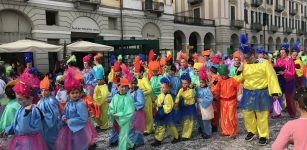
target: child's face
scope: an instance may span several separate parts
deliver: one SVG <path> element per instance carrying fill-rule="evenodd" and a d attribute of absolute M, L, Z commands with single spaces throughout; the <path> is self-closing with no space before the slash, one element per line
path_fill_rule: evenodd
<path fill-rule="evenodd" d="M 73 89 L 73 90 L 69 92 L 69 99 L 73 101 L 77 101 L 80 97 L 80 93 L 79 89 Z"/>
<path fill-rule="evenodd" d="M 160 89 L 162 93 L 167 93 L 169 90 L 169 86 L 166 84 L 161 84 L 161 85 Z"/>
<path fill-rule="evenodd" d="M 259 53 L 258 56 L 258 58 L 264 58 L 264 54 L 263 53 Z"/>
<path fill-rule="evenodd" d="M 98 79 L 97 81 L 98 85 L 103 85 L 104 84 L 104 80 L 102 79 Z"/>
<path fill-rule="evenodd" d="M 199 74 L 199 70 L 195 68 L 194 67 L 194 71 L 197 76 Z"/>
<path fill-rule="evenodd" d="M 136 72 L 136 76 L 139 78 L 142 78 L 143 77 L 143 73 L 142 72 L 138 72 L 137 74 Z"/>
<path fill-rule="evenodd" d="M 228 77 L 228 75 L 226 74 L 222 75 L 221 74 L 221 78 L 224 80 L 226 80 Z"/>
<path fill-rule="evenodd" d="M 121 95 L 122 93 L 122 95 L 127 93 L 128 87 L 129 86 L 119 86 L 118 90 Z"/>
<path fill-rule="evenodd" d="M 171 70 L 168 70 L 168 74 L 172 76 L 176 75 L 175 74 L 175 72 Z"/>
<path fill-rule="evenodd" d="M 16 97 L 17 99 L 19 104 L 23 107 L 25 107 L 31 104 L 32 102 L 33 97 L 32 99 L 32 97 L 28 98 L 25 97 L 21 95 L 17 94 L 16 93 Z"/>
<path fill-rule="evenodd" d="M 189 86 L 189 82 L 186 80 L 181 80 L 182 84 L 183 89 L 184 88 L 187 88 Z"/>
<path fill-rule="evenodd" d="M 46 89 L 41 89 L 41 95 L 46 98 L 50 96 L 50 90 Z"/>
<path fill-rule="evenodd" d="M 185 68 L 187 64 L 186 65 L 186 60 L 182 59 L 180 62 L 180 64 L 181 68 L 185 69 Z"/>
<path fill-rule="evenodd" d="M 200 87 L 202 87 L 202 88 L 206 86 L 207 85 L 207 81 L 205 80 L 200 80 Z"/>
<path fill-rule="evenodd" d="M 158 74 L 158 70 L 152 70 L 153 76 L 159 75 Z"/>

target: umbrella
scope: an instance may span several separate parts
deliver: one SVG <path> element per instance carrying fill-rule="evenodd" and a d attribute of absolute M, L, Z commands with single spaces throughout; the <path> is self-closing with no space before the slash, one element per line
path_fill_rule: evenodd
<path fill-rule="evenodd" d="M 46 42 L 31 40 L 20 40 L 15 42 L 9 43 L 8 43 L 0 45 L 0 53 L 4 53 L 29 52 L 58 52 L 62 50 L 63 48 L 63 46 L 59 46 L 46 43 Z"/>
<path fill-rule="evenodd" d="M 80 41 L 67 45 L 67 49 L 70 51 L 79 52 L 94 51 L 99 52 L 107 52 L 114 51 L 114 48 L 110 46 L 100 44 L 84 41 Z"/>

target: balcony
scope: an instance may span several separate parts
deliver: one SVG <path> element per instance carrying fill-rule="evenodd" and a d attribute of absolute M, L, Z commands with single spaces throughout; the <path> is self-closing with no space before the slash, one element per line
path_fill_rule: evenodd
<path fill-rule="evenodd" d="M 252 0 L 251 3 L 252 6 L 254 7 L 258 7 L 262 5 L 263 4 L 263 0 Z"/>
<path fill-rule="evenodd" d="M 297 29 L 297 33 L 296 31 L 297 35 L 304 35 L 304 29 Z"/>
<path fill-rule="evenodd" d="M 235 28 L 240 29 L 244 27 L 244 21 L 242 20 L 231 20 L 231 26 Z"/>
<path fill-rule="evenodd" d="M 97 10 L 99 7 L 101 3 L 101 0 L 73 0 L 74 6 L 75 8 L 80 9 L 88 9 Z"/>
<path fill-rule="evenodd" d="M 188 4 L 189 3 L 192 5 L 199 4 L 203 1 L 201 0 L 188 0 Z"/>
<path fill-rule="evenodd" d="M 175 16 L 174 21 L 174 23 L 181 24 L 193 25 L 204 26 L 215 26 L 215 24 L 214 20 L 203 19 L 201 18 L 197 18 L 182 16 Z"/>
<path fill-rule="evenodd" d="M 285 28 L 284 29 L 284 33 L 287 34 L 291 34 L 293 29 L 291 28 L 287 28 L 289 27 Z"/>
<path fill-rule="evenodd" d="M 257 23 L 253 23 L 251 26 L 251 29 L 258 32 L 262 30 L 262 24 Z"/>
<path fill-rule="evenodd" d="M 154 2 L 151 0 L 147 0 L 144 2 L 143 9 L 145 11 L 149 11 L 153 13 L 160 13 L 160 14 L 164 12 L 164 3 L 162 2 Z"/>
<path fill-rule="evenodd" d="M 289 14 L 293 16 L 297 14 L 297 9 L 290 9 L 290 10 Z"/>
<path fill-rule="evenodd" d="M 276 33 L 278 31 L 278 27 L 273 25 L 268 27 L 268 31 L 272 33 Z"/>
<path fill-rule="evenodd" d="M 283 6 L 279 4 L 277 6 L 276 4 L 275 10 L 276 12 L 281 13 L 283 10 L 284 12 L 284 6 Z"/>

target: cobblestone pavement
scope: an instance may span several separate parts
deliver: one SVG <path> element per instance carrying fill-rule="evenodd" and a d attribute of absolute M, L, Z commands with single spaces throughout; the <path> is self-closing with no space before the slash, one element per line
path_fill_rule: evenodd
<path fill-rule="evenodd" d="M 276 138 L 281 128 L 289 119 L 288 113 L 283 112 L 282 117 L 277 119 L 269 119 L 270 133 L 271 138 L 267 146 L 258 146 L 258 139 L 254 139 L 253 141 L 249 142 L 244 141 L 246 134 L 243 121 L 243 115 L 242 110 L 239 110 L 238 119 L 239 117 L 239 131 L 238 136 L 234 139 L 229 138 L 220 136 L 219 133 L 213 133 L 212 138 L 206 140 L 202 139 L 201 135 L 197 131 L 197 129 L 195 129 L 190 140 L 188 141 L 182 142 L 175 144 L 170 143 L 172 139 L 169 135 L 166 135 L 162 145 L 158 147 L 154 148 L 149 145 L 154 141 L 153 135 L 145 136 L 145 145 L 135 149 L 139 150 L 150 150 L 154 149 L 173 150 L 188 150 L 192 149 L 211 150 L 269 150 L 272 144 Z M 99 138 L 97 142 L 99 150 L 114 150 L 118 148 L 114 147 L 109 147 L 107 143 L 108 143 L 108 138 L 110 130 L 99 133 Z"/>

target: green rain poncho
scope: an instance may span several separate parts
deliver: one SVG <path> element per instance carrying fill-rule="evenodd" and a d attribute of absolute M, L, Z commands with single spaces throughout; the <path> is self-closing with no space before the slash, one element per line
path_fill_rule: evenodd
<path fill-rule="evenodd" d="M 110 121 L 113 122 L 115 119 L 119 126 L 119 140 L 118 149 L 121 150 L 125 150 L 133 147 L 133 144 L 128 137 L 131 127 L 132 118 L 135 110 L 134 101 L 130 95 L 127 94 L 123 95 L 117 94 L 112 98 L 111 104 L 110 102 L 108 112 Z M 115 114 L 116 117 L 115 117 L 111 114 Z"/>
<path fill-rule="evenodd" d="M 1 117 L 0 126 L 0 133 L 2 133 L 6 127 L 12 125 L 14 118 L 15 114 L 20 107 L 20 105 L 19 105 L 17 100 L 15 99 L 9 101 L 8 102 L 3 113 Z"/>
<path fill-rule="evenodd" d="M 160 85 L 161 87 L 160 81 L 163 76 L 159 75 L 160 76 L 152 76 L 150 80 L 151 90 L 152 88 L 152 94 L 150 95 L 154 96 L 158 97 L 158 96 L 160 93 Z"/>

